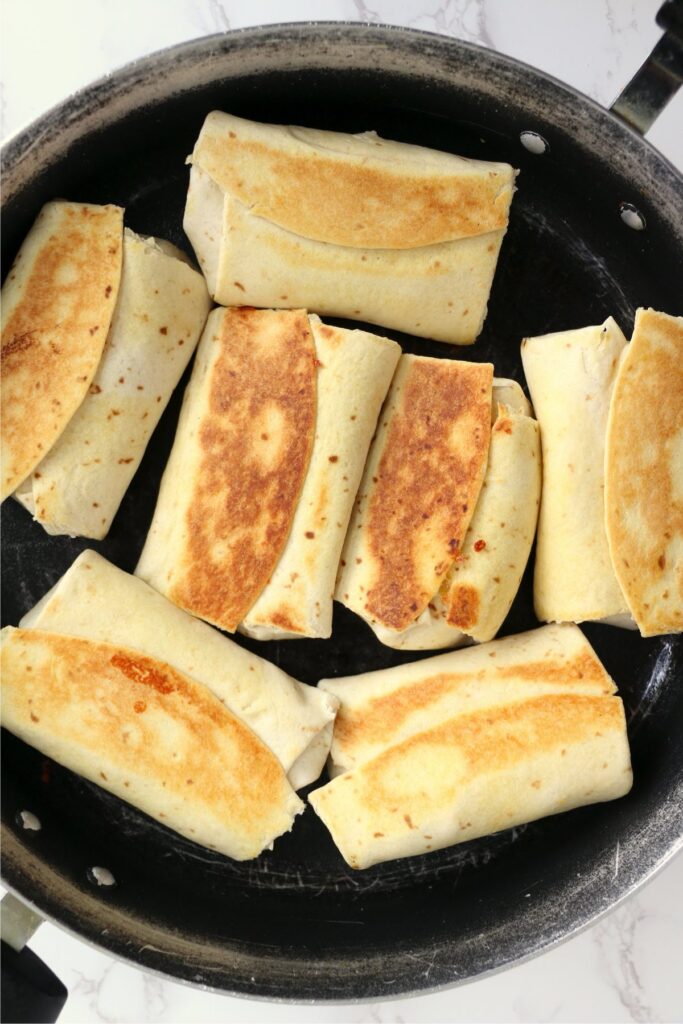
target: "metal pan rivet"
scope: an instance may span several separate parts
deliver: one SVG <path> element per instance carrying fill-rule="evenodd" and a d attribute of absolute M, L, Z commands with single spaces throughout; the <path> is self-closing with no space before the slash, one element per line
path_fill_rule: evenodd
<path fill-rule="evenodd" d="M 549 144 L 540 134 L 532 131 L 522 131 L 519 137 L 522 144 L 528 151 L 535 155 L 542 155 L 549 151 Z"/>
<path fill-rule="evenodd" d="M 42 826 L 41 822 L 37 816 L 28 810 L 23 810 L 17 813 L 16 818 L 17 824 L 27 831 L 32 831 L 36 832 L 41 830 Z"/>
<path fill-rule="evenodd" d="M 633 204 L 626 202 L 622 202 L 619 207 L 621 219 L 626 225 L 634 230 L 640 231 L 645 229 L 646 225 L 645 217 L 640 212 Z"/>
<path fill-rule="evenodd" d="M 100 887 L 110 887 L 116 885 L 116 879 L 110 870 L 101 866 L 94 866 L 88 869 L 87 874 L 88 879 L 91 883 Z"/>

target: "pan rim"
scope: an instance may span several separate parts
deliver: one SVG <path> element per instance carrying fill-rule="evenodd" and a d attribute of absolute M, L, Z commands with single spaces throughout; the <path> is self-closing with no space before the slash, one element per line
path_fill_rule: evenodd
<path fill-rule="evenodd" d="M 256 26 L 249 26 L 192 38 L 159 49 L 118 66 L 112 71 L 75 90 L 34 119 L 16 130 L 4 139 L 0 148 L 0 159 L 4 175 L 8 170 L 5 164 L 11 165 L 24 157 L 33 144 L 34 136 L 42 137 L 45 131 L 73 107 L 83 105 L 85 101 L 94 100 L 114 82 L 122 81 L 143 72 L 152 70 L 158 63 L 198 50 L 204 50 L 223 41 L 241 41 L 272 33 L 300 32 L 311 33 L 324 29 L 345 30 L 350 35 L 384 35 L 388 38 L 424 40 L 445 48 L 452 46 L 474 53 L 486 54 L 514 70 L 522 70 L 566 93 L 592 108 L 594 113 L 607 117 L 640 145 L 644 146 L 683 184 L 683 169 L 679 169 L 645 137 L 611 110 L 580 90 L 549 73 L 502 52 L 451 36 L 422 29 L 382 22 L 374 23 L 343 20 L 306 20 L 308 21 L 274 22 Z"/>
<path fill-rule="evenodd" d="M 683 836 L 682 834 L 651 868 L 647 874 L 631 884 L 613 903 L 600 909 L 592 916 L 587 917 L 568 932 L 557 936 L 548 942 L 543 941 L 533 949 L 475 974 L 451 980 L 437 985 L 373 995 L 341 997 L 305 997 L 284 994 L 270 995 L 261 992 L 227 988 L 164 971 L 145 955 L 149 947 L 143 944 L 135 959 L 120 948 L 99 943 L 91 932 L 79 931 L 44 908 L 45 891 L 41 892 L 38 900 L 26 897 L 14 878 L 10 878 L 3 872 L 1 880 L 6 889 L 46 922 L 68 933 L 71 937 L 128 966 L 151 974 L 159 978 L 209 993 L 263 1003 L 291 1005 L 356 1005 L 386 1002 L 437 994 L 493 977 L 514 967 L 521 966 L 556 949 L 582 934 L 615 911 L 640 890 L 651 883 L 674 858 L 683 854 Z M 9 835 L 12 841 L 18 841 L 3 824 L 0 830 L 3 847 Z"/>

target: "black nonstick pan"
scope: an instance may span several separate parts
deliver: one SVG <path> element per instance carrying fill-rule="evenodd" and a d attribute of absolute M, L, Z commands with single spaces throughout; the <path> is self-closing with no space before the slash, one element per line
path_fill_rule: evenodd
<path fill-rule="evenodd" d="M 271 853 L 241 864 L 195 846 L 6 734 L 3 738 L 3 874 L 8 887 L 44 915 L 106 950 L 148 970 L 231 993 L 304 1001 L 383 998 L 451 985 L 527 958 L 584 927 L 650 877 L 683 842 L 683 644 L 673 637 L 645 640 L 624 630 L 594 624 L 584 629 L 626 700 L 636 785 L 626 799 L 565 814 L 436 853 L 355 872 L 345 866 L 322 825 L 309 809 Z M 184 163 L 208 110 L 223 109 L 249 118 L 356 132 L 375 128 L 381 135 L 479 158 L 509 161 L 521 170 L 483 335 L 466 351 L 389 332 L 410 352 L 494 362 L 498 374 L 522 380 L 520 338 L 600 322 L 611 313 L 629 335 L 636 305 L 683 314 L 683 183 L 679 174 L 624 120 L 543 74 L 479 47 L 411 30 L 334 23 L 255 28 L 184 44 L 129 66 L 58 107 L 8 144 L 4 153 L 3 255 L 7 266 L 43 202 L 54 197 L 124 205 L 128 226 L 190 248 L 180 227 L 188 174 Z M 71 564 L 87 542 L 47 536 L 17 504 L 3 506 L 3 621 L 15 624 Z M 361 621 L 337 605 L 332 639 L 245 644 L 303 681 L 379 668 L 417 657 L 383 648 Z M 150 521 L 162 470 L 173 439 L 182 386 L 167 409 L 106 541 L 93 546 L 123 569 L 133 571 Z M 621 102 L 621 113 L 642 128 L 680 76 L 680 29 L 672 27 L 652 67 Z M 529 571 L 501 634 L 535 627 Z M 108 869 L 116 884 L 99 886 L 95 866 Z"/>

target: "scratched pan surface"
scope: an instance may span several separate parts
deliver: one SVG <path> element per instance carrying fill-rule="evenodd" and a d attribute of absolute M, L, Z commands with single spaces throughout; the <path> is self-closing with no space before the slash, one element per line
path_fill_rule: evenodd
<path fill-rule="evenodd" d="M 354 873 L 346 867 L 310 809 L 269 854 L 239 865 L 184 840 L 7 735 L 3 739 L 4 874 L 8 884 L 59 923 L 138 965 L 199 984 L 265 998 L 340 999 L 384 997 L 456 983 L 527 957 L 581 928 L 651 875 L 681 843 L 683 654 L 674 638 L 644 640 L 629 632 L 594 625 L 585 631 L 619 685 L 627 707 L 635 773 L 634 791 L 622 801 L 577 811 L 447 850 Z M 483 336 L 464 352 L 395 334 L 407 351 L 495 362 L 497 373 L 523 380 L 518 348 L 522 336 L 594 323 L 613 313 L 628 334 L 636 304 L 682 313 L 680 279 L 683 249 L 680 177 L 648 145 L 592 103 L 529 68 L 472 46 L 406 30 L 329 25 L 249 30 L 188 44 L 134 65 L 57 109 L 6 146 L 3 257 L 10 260 L 43 202 L 54 197 L 123 204 L 128 225 L 189 247 L 180 227 L 188 171 L 183 165 L 206 113 L 214 107 L 257 119 L 354 131 L 377 129 L 382 135 L 480 158 L 509 161 L 522 170 Z M 4 622 L 14 623 L 69 566 L 86 542 L 46 536 L 15 503 L 2 509 Z M 374 669 L 417 657 L 383 649 L 360 621 L 338 605 L 330 641 L 243 643 L 304 681 Z M 143 542 L 179 410 L 180 388 L 158 429 L 107 539 L 96 547 L 116 564 L 132 571 Z M 528 573 L 502 634 L 535 626 Z M 619 219 L 620 202 L 633 202 L 646 218 L 646 231 L 633 232 Z M 550 145 L 544 156 L 530 155 L 518 142 L 522 130 L 540 131 Z M 87 878 L 91 865 L 109 867 L 118 882 L 112 889 L 96 889 Z M 23 832 L 15 817 L 23 808 L 38 814 L 43 827 L 38 833 Z"/>

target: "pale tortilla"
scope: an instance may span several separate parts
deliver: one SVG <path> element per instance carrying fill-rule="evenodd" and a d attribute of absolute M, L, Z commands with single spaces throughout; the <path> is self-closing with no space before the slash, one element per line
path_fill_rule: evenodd
<path fill-rule="evenodd" d="M 490 436 L 492 365 L 404 355 L 401 359 L 384 406 L 366 467 L 342 554 L 335 598 L 367 621 L 398 632 L 406 628 L 424 611 L 460 551 L 481 489 Z"/>
<path fill-rule="evenodd" d="M 294 817 L 304 809 L 273 753 L 203 685 L 164 662 L 128 648 L 60 634 L 8 627 L 2 631 L 2 725 L 51 758 L 121 798 L 187 838 L 239 861 L 254 857 L 292 827 Z"/>
<path fill-rule="evenodd" d="M 328 752 L 337 699 L 295 680 L 269 662 L 245 650 L 204 623 L 176 607 L 141 580 L 117 568 L 93 551 L 84 551 L 47 595 L 20 622 L 21 627 L 73 635 L 135 649 L 151 657 L 166 661 L 177 670 L 205 685 L 273 751 L 296 789 L 318 778 Z"/>
<path fill-rule="evenodd" d="M 518 590 L 529 556 L 535 534 L 541 493 L 541 456 L 538 424 L 533 419 L 510 412 L 506 406 L 500 404 L 498 418 L 493 426 L 486 477 L 463 547 L 462 555 L 456 560 L 442 589 L 447 622 L 477 642 L 492 640 L 503 623 Z"/>
<path fill-rule="evenodd" d="M 2 288 L 2 480 L 0 500 L 4 500 L 22 483 L 55 444 L 88 391 L 101 357 L 119 290 L 122 255 L 123 210 L 115 206 L 99 206 L 58 201 L 46 204 L 28 234 Z"/>
<path fill-rule="evenodd" d="M 182 408 L 173 449 L 162 479 L 158 502 L 136 574 L 183 609 L 231 632 L 235 630 L 267 584 L 284 550 L 306 475 L 313 445 L 316 410 L 316 356 L 306 312 L 242 309 L 216 309 L 208 318 Z"/>
<path fill-rule="evenodd" d="M 101 361 L 86 395 L 53 448 L 15 492 L 15 497 L 28 509 L 49 534 L 65 534 L 100 539 L 107 534 L 122 499 L 140 463 L 150 437 L 195 348 L 211 305 L 203 277 L 187 265 L 185 256 L 168 243 L 158 244 L 155 239 L 144 239 L 125 228 L 121 281 L 117 302 Z"/>
<path fill-rule="evenodd" d="M 522 344 L 522 361 L 540 430 L 543 460 L 543 489 L 539 516 L 534 583 L 534 600 L 537 617 L 542 620 L 577 622 L 618 618 L 616 624 L 628 622 L 628 609 L 612 565 L 605 528 L 604 471 L 606 426 L 611 396 L 626 340 L 611 316 L 603 324 L 524 340 Z"/>
<path fill-rule="evenodd" d="M 683 631 L 683 319 L 648 309 L 637 309 L 633 337 L 624 354 L 613 393 L 607 429 L 605 494 L 607 538 L 616 575 L 630 610 L 643 636 Z"/>
<path fill-rule="evenodd" d="M 241 624 L 239 631 L 259 639 L 280 639 L 300 637 L 330 637 L 332 628 L 333 591 L 342 547 L 366 458 L 381 407 L 401 353 L 400 345 L 364 331 L 342 329 L 323 324 L 317 316 L 310 315 L 309 320 L 314 342 L 318 367 L 315 436 L 310 462 L 287 542 L 279 561 L 267 584 Z"/>

